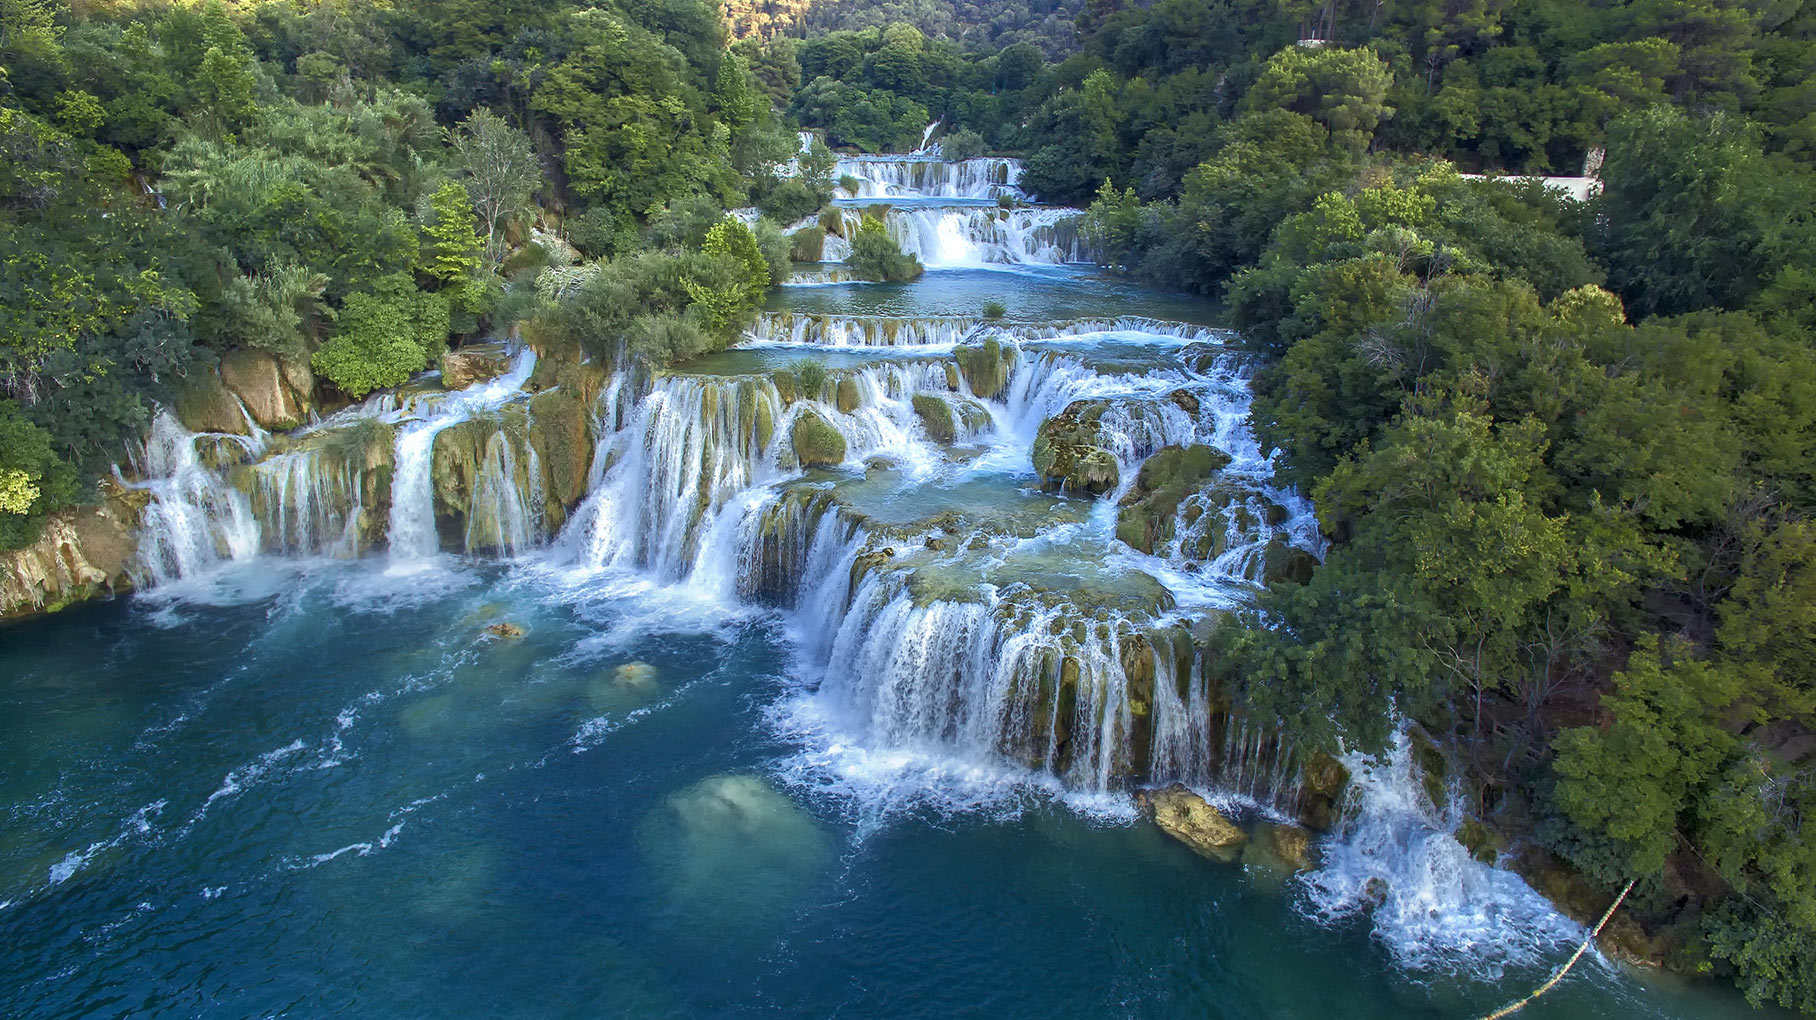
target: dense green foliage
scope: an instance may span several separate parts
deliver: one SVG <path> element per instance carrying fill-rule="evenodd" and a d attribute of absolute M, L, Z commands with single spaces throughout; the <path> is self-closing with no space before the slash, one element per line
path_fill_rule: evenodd
<path fill-rule="evenodd" d="M 770 222 L 704 237 L 728 207 L 754 201 L 788 223 L 814 214 L 830 200 L 832 155 L 822 146 L 789 175 L 795 138 L 773 109 L 796 81 L 763 50 L 729 52 L 716 7 L 703 2 L 526 5 L 435 2 L 401 9 L 362 0 L 330 5 L 263 0 L 256 3 L 65 8 L 31 3 L 6 7 L 0 36 L 0 384 L 10 445 L 0 465 L 0 548 L 27 541 L 47 512 L 83 497 L 83 485 L 122 458 L 161 402 L 229 350 L 257 348 L 351 397 L 400 382 L 429 365 L 448 342 L 530 316 L 548 295 L 532 287 L 538 271 L 565 262 L 565 244 L 532 240 L 532 227 L 567 233 L 588 254 L 632 258 L 643 249 L 690 249 L 687 267 L 663 276 L 668 312 L 694 316 L 657 330 L 643 322 L 635 350 L 679 351 L 718 341 L 755 305 L 754 293 L 785 275 L 787 240 Z M 683 334 L 696 327 L 719 339 L 700 341 Z"/>

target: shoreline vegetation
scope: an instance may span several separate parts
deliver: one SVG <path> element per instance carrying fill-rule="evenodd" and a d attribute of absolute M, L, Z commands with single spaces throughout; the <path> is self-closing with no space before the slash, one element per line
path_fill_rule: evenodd
<path fill-rule="evenodd" d="M 1082 206 L 1076 232 L 1107 273 L 1222 300 L 1258 367 L 1252 424 L 1283 480 L 1313 499 L 1331 551 L 1303 583 L 1276 584 L 1211 638 L 1224 692 L 1304 748 L 1382 750 L 1409 724 L 1427 778 L 1469 815 L 1457 836 L 1481 859 L 1506 861 L 1573 917 L 1590 921 L 1631 884 L 1607 937 L 1628 956 L 1735 982 L 1751 1000 L 1816 1013 L 1816 338 L 1816 4 L 1712 0 L 1388 2 L 1209 0 L 981 7 L 975 18 L 895 16 L 893 3 L 754 6 L 697 2 L 329 4 L 59 5 L 19 0 L 0 25 L 0 553 L 73 599 L 129 584 L 131 497 L 111 483 L 164 405 L 223 432 L 286 431 L 436 367 L 453 377 L 463 348 L 506 334 L 642 376 L 733 344 L 796 261 L 818 261 L 839 225 L 835 152 L 907 152 L 938 141 L 951 159 L 1002 153 L 1026 160 L 1019 186 L 1041 206 Z M 862 217 L 847 268 L 860 279 L 911 280 L 924 269 L 873 217 Z M 1584 167 L 1601 185 L 1585 204 L 1530 180 L 1474 180 L 1462 174 L 1572 175 Z"/>

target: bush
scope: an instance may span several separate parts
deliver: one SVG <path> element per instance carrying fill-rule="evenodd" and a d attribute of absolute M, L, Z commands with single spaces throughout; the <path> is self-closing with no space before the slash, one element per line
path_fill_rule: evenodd
<path fill-rule="evenodd" d="M 759 219 L 754 225 L 753 230 L 757 246 L 767 264 L 770 285 L 779 285 L 786 281 L 792 271 L 792 240 L 773 222 L 767 219 Z"/>
<path fill-rule="evenodd" d="M 1006 307 L 999 301 L 991 300 L 984 303 L 982 311 L 985 318 L 994 320 L 1002 318 L 1006 313 Z"/>
<path fill-rule="evenodd" d="M 826 369 L 821 363 L 814 361 L 804 361 L 795 368 L 795 376 L 799 383 L 801 396 L 806 399 L 818 399 L 824 390 L 827 377 Z"/>
<path fill-rule="evenodd" d="M 806 183 L 797 179 L 784 179 L 773 188 L 756 204 L 766 215 L 782 223 L 793 223 L 817 213 L 830 199 L 830 195 L 817 192 Z"/>
<path fill-rule="evenodd" d="M 823 226 L 815 225 L 797 231 L 789 235 L 791 260 L 799 262 L 819 262 L 823 256 L 826 231 Z"/>
<path fill-rule="evenodd" d="M 428 365 L 445 347 L 451 320 L 450 306 L 445 296 L 421 292 L 407 276 L 400 273 L 380 278 L 371 291 L 349 295 L 338 316 L 338 333 L 310 358 L 315 371 L 356 400 L 376 389 L 399 386 Z"/>
<path fill-rule="evenodd" d="M 619 252 L 634 249 L 637 245 L 635 231 L 625 230 L 608 207 L 600 206 L 587 211 L 568 222 L 567 240 L 586 256 L 596 258 L 610 257 Z"/>
<path fill-rule="evenodd" d="M 45 514 L 75 502 L 78 488 L 75 469 L 56 455 L 50 433 L 28 419 L 15 401 L 0 399 L 0 549 L 19 548 L 37 540 Z"/>
<path fill-rule="evenodd" d="M 884 282 L 903 282 L 918 278 L 924 271 L 917 258 L 903 252 L 880 220 L 866 218 L 852 241 L 852 252 L 846 263 L 859 279 Z"/>
<path fill-rule="evenodd" d="M 940 144 L 942 156 L 949 160 L 966 160 L 986 155 L 985 141 L 979 133 L 968 128 L 961 128 L 945 137 Z"/>
<path fill-rule="evenodd" d="M 860 179 L 852 175 L 847 174 L 839 177 L 838 182 L 839 188 L 845 191 L 847 195 L 855 197 L 859 192 L 862 183 Z"/>

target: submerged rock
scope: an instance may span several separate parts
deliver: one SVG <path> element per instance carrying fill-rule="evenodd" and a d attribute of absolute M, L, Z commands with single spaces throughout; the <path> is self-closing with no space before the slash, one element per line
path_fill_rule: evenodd
<path fill-rule="evenodd" d="M 1152 554 L 1166 546 L 1174 538 L 1180 505 L 1187 497 L 1204 489 L 1231 460 L 1228 454 L 1209 446 L 1199 444 L 1186 447 L 1173 446 L 1162 448 L 1141 465 L 1134 485 L 1119 503 L 1116 533 L 1118 539 L 1145 553 Z"/>
<path fill-rule="evenodd" d="M 791 444 L 798 460 L 803 467 L 832 467 L 844 462 L 847 451 L 846 442 L 842 434 L 816 412 L 809 410 L 797 417 L 791 435 Z"/>
<path fill-rule="evenodd" d="M 1222 863 L 1232 863 L 1238 860 L 1249 837 L 1215 807 L 1182 785 L 1176 784 L 1161 790 L 1145 791 L 1138 795 L 1139 803 L 1161 829 L 1205 858 Z"/>
<path fill-rule="evenodd" d="M 618 665 L 613 672 L 613 684 L 620 688 L 641 693 L 648 693 L 659 689 L 656 667 L 646 662 L 638 661 Z"/>
<path fill-rule="evenodd" d="M 1109 406 L 1104 400 L 1080 400 L 1068 405 L 1062 413 L 1043 423 L 1032 447 L 1033 470 L 1041 477 L 1043 487 L 1053 491 L 1078 492 L 1099 495 L 1114 491 L 1120 483 L 1120 466 L 1108 447 L 1104 429 L 1099 420 Z"/>
<path fill-rule="evenodd" d="M 501 622 L 489 625 L 484 628 L 484 634 L 494 638 L 508 640 L 521 639 L 527 631 L 521 626 L 506 622 Z"/>

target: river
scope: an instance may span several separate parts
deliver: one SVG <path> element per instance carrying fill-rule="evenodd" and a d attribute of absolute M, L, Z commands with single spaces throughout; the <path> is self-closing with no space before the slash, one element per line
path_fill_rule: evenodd
<path fill-rule="evenodd" d="M 835 266 L 780 289 L 745 344 L 637 384 L 616 378 L 591 395 L 583 496 L 563 505 L 528 352 L 499 379 L 457 393 L 378 398 L 292 438 L 195 436 L 165 416 L 141 460 L 154 501 L 142 550 L 146 593 L 0 628 L 0 1013 L 10 1017 L 808 1017 L 1469 1018 L 1524 992 L 1567 956 L 1581 932 L 1511 874 L 1470 860 L 1399 754 L 1358 775 L 1311 872 L 1258 852 L 1213 865 L 1135 817 L 1130 785 L 1181 780 L 1254 826 L 1292 822 L 1302 794 L 1291 747 L 1213 714 L 1190 634 L 1288 564 L 1322 553 L 1308 501 L 1278 487 L 1245 424 L 1248 368 L 1207 306 L 1059 264 L 1076 254 L 1061 209 L 995 215 L 982 201 L 1013 187 L 1013 164 L 953 172 L 883 162 L 841 206 L 848 217 L 895 196 L 889 228 L 936 268 L 914 285 L 834 284 Z M 1753 1016 L 1730 992 L 1630 970 L 1593 955 L 1526 1016 L 1560 1018 Z M 1185 497 L 1148 553 L 1129 547 L 1116 504 L 1158 450 L 1195 443 L 1228 456 L 1208 488 Z M 1107 498 L 1048 484 L 1029 464 L 1044 423 L 1070 409 L 1094 423 Z"/>

